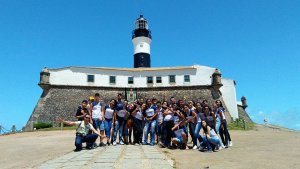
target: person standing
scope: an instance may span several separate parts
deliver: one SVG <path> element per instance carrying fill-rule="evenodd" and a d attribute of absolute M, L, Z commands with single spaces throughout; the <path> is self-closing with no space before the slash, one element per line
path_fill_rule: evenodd
<path fill-rule="evenodd" d="M 156 120 L 157 121 L 156 130 L 157 140 L 157 142 L 160 146 L 162 143 L 162 139 L 163 141 L 162 137 L 163 125 L 163 121 L 164 115 L 163 117 L 164 108 L 162 106 L 160 101 L 157 101 L 157 105 L 156 103 L 157 108 L 157 112 L 158 112 Z"/>
<path fill-rule="evenodd" d="M 83 120 L 85 115 L 88 114 L 89 114 L 89 112 L 87 108 L 88 101 L 87 100 L 83 100 L 81 104 L 82 105 L 78 107 L 75 117 L 79 120 L 77 121 L 81 121 Z"/>
<path fill-rule="evenodd" d="M 142 112 L 146 110 L 146 104 L 144 103 L 140 106 L 139 104 L 135 104 L 134 107 L 134 109 L 132 113 L 133 119 L 133 143 L 136 145 L 142 144 L 143 130 L 143 114 Z"/>
<path fill-rule="evenodd" d="M 156 106 L 154 105 L 150 99 L 147 99 L 146 104 L 147 102 L 147 108 L 145 112 L 144 113 L 145 118 L 144 135 L 144 140 L 143 144 L 146 145 L 148 144 L 148 133 L 150 133 L 150 141 L 149 145 L 154 146 L 155 142 L 155 137 L 156 121 L 156 117 L 158 113 L 156 110 L 157 110 Z"/>
<path fill-rule="evenodd" d="M 112 126 L 113 126 L 115 122 L 113 117 L 114 117 L 116 112 L 115 109 L 117 101 L 115 99 L 111 99 L 108 105 L 106 106 L 105 107 L 104 116 L 105 120 L 104 123 L 105 129 L 105 133 L 107 140 L 107 145 L 110 145 L 112 139 L 111 136 L 113 135 L 112 130 Z"/>
<path fill-rule="evenodd" d="M 93 126 L 96 130 L 99 130 L 101 135 L 104 135 L 104 106 L 100 101 L 100 97 L 99 93 L 96 93 L 94 98 L 95 100 L 90 105 L 90 111 L 92 116 Z M 100 137 L 100 141 L 99 146 L 104 146 L 103 139 L 103 137 Z"/>
<path fill-rule="evenodd" d="M 132 114 L 136 107 L 134 103 L 130 103 L 127 109 L 128 113 L 127 115 L 128 115 L 126 123 L 126 127 L 128 131 L 128 136 L 129 142 L 127 143 L 132 144 L 133 144 L 132 139 L 133 121 L 134 123 Z"/>
<path fill-rule="evenodd" d="M 217 110 L 216 114 L 218 115 L 221 121 L 221 124 L 219 129 L 219 133 L 223 143 L 226 148 L 228 148 L 228 146 L 232 146 L 232 143 L 229 132 L 228 133 L 227 123 L 225 115 L 225 108 L 223 106 L 221 101 L 220 100 L 216 100 L 216 104 Z M 225 140 L 224 138 L 225 135 Z"/>
<path fill-rule="evenodd" d="M 190 105 L 186 104 L 185 106 L 184 104 L 184 114 L 187 120 L 188 120 L 187 125 L 188 123 L 188 128 L 190 135 L 192 139 L 193 145 L 193 149 L 197 149 L 198 148 L 197 145 L 197 139 L 195 135 L 196 121 L 196 116 L 197 116 L 194 110 L 192 105 Z"/>
<path fill-rule="evenodd" d="M 119 143 L 120 145 L 124 145 L 123 133 L 125 122 L 125 117 L 127 113 L 127 110 L 125 105 L 123 101 L 122 100 L 122 95 L 120 92 L 117 96 L 117 100 L 116 113 L 114 118 L 115 118 L 114 134 L 113 139 L 113 143 L 114 147 L 117 143 L 116 141 L 117 135 L 119 132 Z"/>
<path fill-rule="evenodd" d="M 202 127 L 201 121 L 205 119 L 204 114 L 203 112 L 202 114 L 202 110 L 201 103 L 199 102 L 196 103 L 195 111 L 197 116 L 196 121 L 195 131 L 193 132 L 195 132 L 195 136 L 198 140 L 200 145 L 201 141 L 202 143 L 202 138 L 200 134 L 199 134 L 201 129 L 201 125 Z"/>
<path fill-rule="evenodd" d="M 173 133 L 172 129 L 174 126 L 174 119 L 175 111 L 177 111 L 177 105 L 175 104 L 172 105 L 172 107 L 169 107 L 167 102 L 164 102 L 162 106 L 165 109 L 163 113 L 164 119 L 163 118 L 162 137 L 163 142 L 161 146 L 162 147 L 172 148 L 171 147 L 171 139 L 173 135 Z"/>

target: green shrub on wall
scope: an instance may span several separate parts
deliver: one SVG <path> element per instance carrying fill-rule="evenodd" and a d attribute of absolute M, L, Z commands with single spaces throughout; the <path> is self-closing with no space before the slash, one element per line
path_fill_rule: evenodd
<path fill-rule="evenodd" d="M 39 129 L 48 128 L 52 127 L 52 124 L 51 123 L 47 123 L 39 122 L 34 124 L 34 128 Z"/>

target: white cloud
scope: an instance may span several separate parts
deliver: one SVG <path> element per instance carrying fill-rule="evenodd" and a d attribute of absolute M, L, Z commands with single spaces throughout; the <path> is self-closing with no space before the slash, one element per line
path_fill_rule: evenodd
<path fill-rule="evenodd" d="M 272 110 L 274 111 L 267 112 L 261 109 L 254 112 L 249 113 L 250 116 L 253 121 L 257 123 L 263 123 L 263 119 L 267 119 L 269 124 L 272 124 L 281 126 L 292 129 L 299 130 L 300 130 L 300 112 L 298 109 L 294 108 L 290 108 L 290 109 L 281 112 Z"/>
<path fill-rule="evenodd" d="M 266 114 L 262 111 L 259 111 L 258 113 L 259 115 L 263 115 Z"/>

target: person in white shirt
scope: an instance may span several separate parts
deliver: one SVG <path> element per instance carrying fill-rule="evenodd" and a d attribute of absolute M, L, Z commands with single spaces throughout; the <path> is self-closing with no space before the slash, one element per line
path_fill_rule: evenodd
<path fill-rule="evenodd" d="M 115 119 L 113 118 L 115 115 L 116 111 L 115 109 L 117 102 L 115 99 L 111 99 L 108 105 L 106 107 L 105 105 L 104 116 L 105 120 L 104 123 L 105 129 L 105 133 L 107 140 L 107 145 L 111 145 L 110 144 L 112 140 L 113 131 L 112 129 L 114 125 L 115 121 Z"/>
<path fill-rule="evenodd" d="M 96 130 L 99 130 L 101 135 L 104 135 L 104 128 L 105 130 L 104 123 L 104 106 L 100 101 L 100 97 L 99 93 L 97 93 L 95 94 L 94 103 L 93 101 L 90 105 L 90 111 L 92 116 L 93 126 Z M 99 146 L 104 146 L 103 139 L 105 138 L 101 137 L 100 136 L 100 141 Z"/>
<path fill-rule="evenodd" d="M 142 112 L 146 110 L 147 107 L 145 103 L 144 103 L 140 106 L 139 104 L 135 104 L 134 107 L 134 109 L 132 113 L 133 119 L 133 143 L 136 145 L 140 145 L 142 144 L 143 130 L 143 119 L 144 117 Z"/>

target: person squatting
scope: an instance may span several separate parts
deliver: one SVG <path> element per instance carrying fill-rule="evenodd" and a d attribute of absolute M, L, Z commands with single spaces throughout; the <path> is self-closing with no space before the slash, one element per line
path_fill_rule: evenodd
<path fill-rule="evenodd" d="M 86 149 L 93 149 L 99 146 L 122 145 L 126 144 L 143 145 L 148 145 L 153 146 L 156 144 L 162 148 L 177 149 L 197 149 L 203 152 L 216 152 L 233 145 L 228 131 L 224 108 L 220 100 L 216 100 L 211 107 L 206 99 L 201 102 L 187 101 L 181 99 L 177 100 L 174 96 L 167 101 L 159 101 L 155 98 L 149 99 L 139 98 L 130 103 L 122 98 L 123 97 L 121 93 L 118 94 L 116 99 L 111 99 L 107 105 L 100 101 L 100 96 L 98 92 L 92 97 L 88 100 L 83 100 L 76 113 L 77 122 L 65 121 L 60 117 L 58 120 L 69 125 L 77 125 L 75 143 L 76 148 L 74 151 L 82 151 L 82 143 L 86 142 Z M 187 145 L 189 137 L 193 146 L 189 147 Z M 99 135 L 99 144 L 95 143 Z"/>

